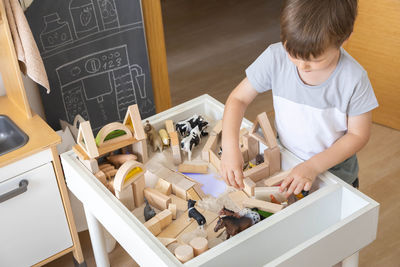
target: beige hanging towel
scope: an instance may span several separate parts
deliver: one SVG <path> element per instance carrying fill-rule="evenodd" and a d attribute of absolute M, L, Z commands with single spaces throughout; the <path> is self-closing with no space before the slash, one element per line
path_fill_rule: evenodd
<path fill-rule="evenodd" d="M 28 75 L 32 80 L 46 88 L 48 93 L 50 93 L 50 88 L 48 79 L 41 56 L 23 11 L 18 0 L 4 0 L 5 3 L 6 13 L 16 52 L 18 58 L 21 71 L 26 75 Z"/>

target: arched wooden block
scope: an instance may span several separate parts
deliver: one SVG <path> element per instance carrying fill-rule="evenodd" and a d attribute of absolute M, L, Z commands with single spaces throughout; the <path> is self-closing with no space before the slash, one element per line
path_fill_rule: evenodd
<path fill-rule="evenodd" d="M 121 123 L 117 122 L 113 122 L 106 125 L 102 128 L 101 128 L 96 137 L 96 143 L 99 148 L 103 143 L 116 143 L 133 137 L 131 130 L 126 126 Z M 126 134 L 107 140 L 105 140 L 109 134 L 112 134 L 112 132 L 117 131 L 119 131 L 117 130 L 124 131 Z"/>
<path fill-rule="evenodd" d="M 135 179 L 139 177 L 144 174 L 146 170 L 143 164 L 134 160 L 130 160 L 125 162 L 125 163 L 121 165 L 116 174 L 114 180 L 114 189 L 117 191 L 121 191 L 125 188 L 133 183 Z"/>

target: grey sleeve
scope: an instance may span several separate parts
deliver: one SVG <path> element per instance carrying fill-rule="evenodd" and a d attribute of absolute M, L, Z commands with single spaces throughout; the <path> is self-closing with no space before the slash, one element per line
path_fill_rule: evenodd
<path fill-rule="evenodd" d="M 364 72 L 351 97 L 348 107 L 347 112 L 348 116 L 356 116 L 370 111 L 378 107 L 378 103 L 374 93 L 373 89 L 366 72 Z"/>
<path fill-rule="evenodd" d="M 272 88 L 271 82 L 272 72 L 273 57 L 271 47 L 268 47 L 246 70 L 246 75 L 249 81 L 255 90 L 260 93 L 264 92 Z"/>

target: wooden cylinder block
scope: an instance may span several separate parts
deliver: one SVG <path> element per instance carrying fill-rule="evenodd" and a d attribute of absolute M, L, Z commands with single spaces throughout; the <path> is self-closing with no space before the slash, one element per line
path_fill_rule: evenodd
<path fill-rule="evenodd" d="M 194 254 L 193 249 L 191 246 L 187 245 L 181 245 L 177 247 L 174 252 L 176 257 L 183 263 L 187 262 L 188 261 L 194 257 Z"/>
<path fill-rule="evenodd" d="M 207 250 L 208 250 L 208 241 L 206 238 L 202 237 L 196 237 L 190 241 L 190 246 L 193 248 L 194 252 L 194 256 L 198 256 L 199 255 Z"/>

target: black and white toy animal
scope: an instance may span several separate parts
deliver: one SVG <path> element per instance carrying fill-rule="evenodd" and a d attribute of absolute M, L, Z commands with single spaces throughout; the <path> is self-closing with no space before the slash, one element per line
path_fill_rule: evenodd
<path fill-rule="evenodd" d="M 191 130 L 189 135 L 181 140 L 181 149 L 186 152 L 188 153 L 188 160 L 191 161 L 191 156 L 193 148 L 199 145 L 200 141 L 201 134 L 198 126 L 195 127 L 195 128 Z"/>
<path fill-rule="evenodd" d="M 196 200 L 189 199 L 188 202 L 188 217 L 190 218 L 194 218 L 197 222 L 200 227 L 203 228 L 206 223 L 206 219 L 205 218 L 195 207 Z"/>
<path fill-rule="evenodd" d="M 204 136 L 208 134 L 205 130 L 208 124 L 208 122 L 201 116 L 196 114 L 191 117 L 185 120 L 180 121 L 176 123 L 176 129 L 182 137 L 185 137 L 189 135 L 192 129 L 193 129 L 197 126 L 198 126 L 202 136 Z"/>

